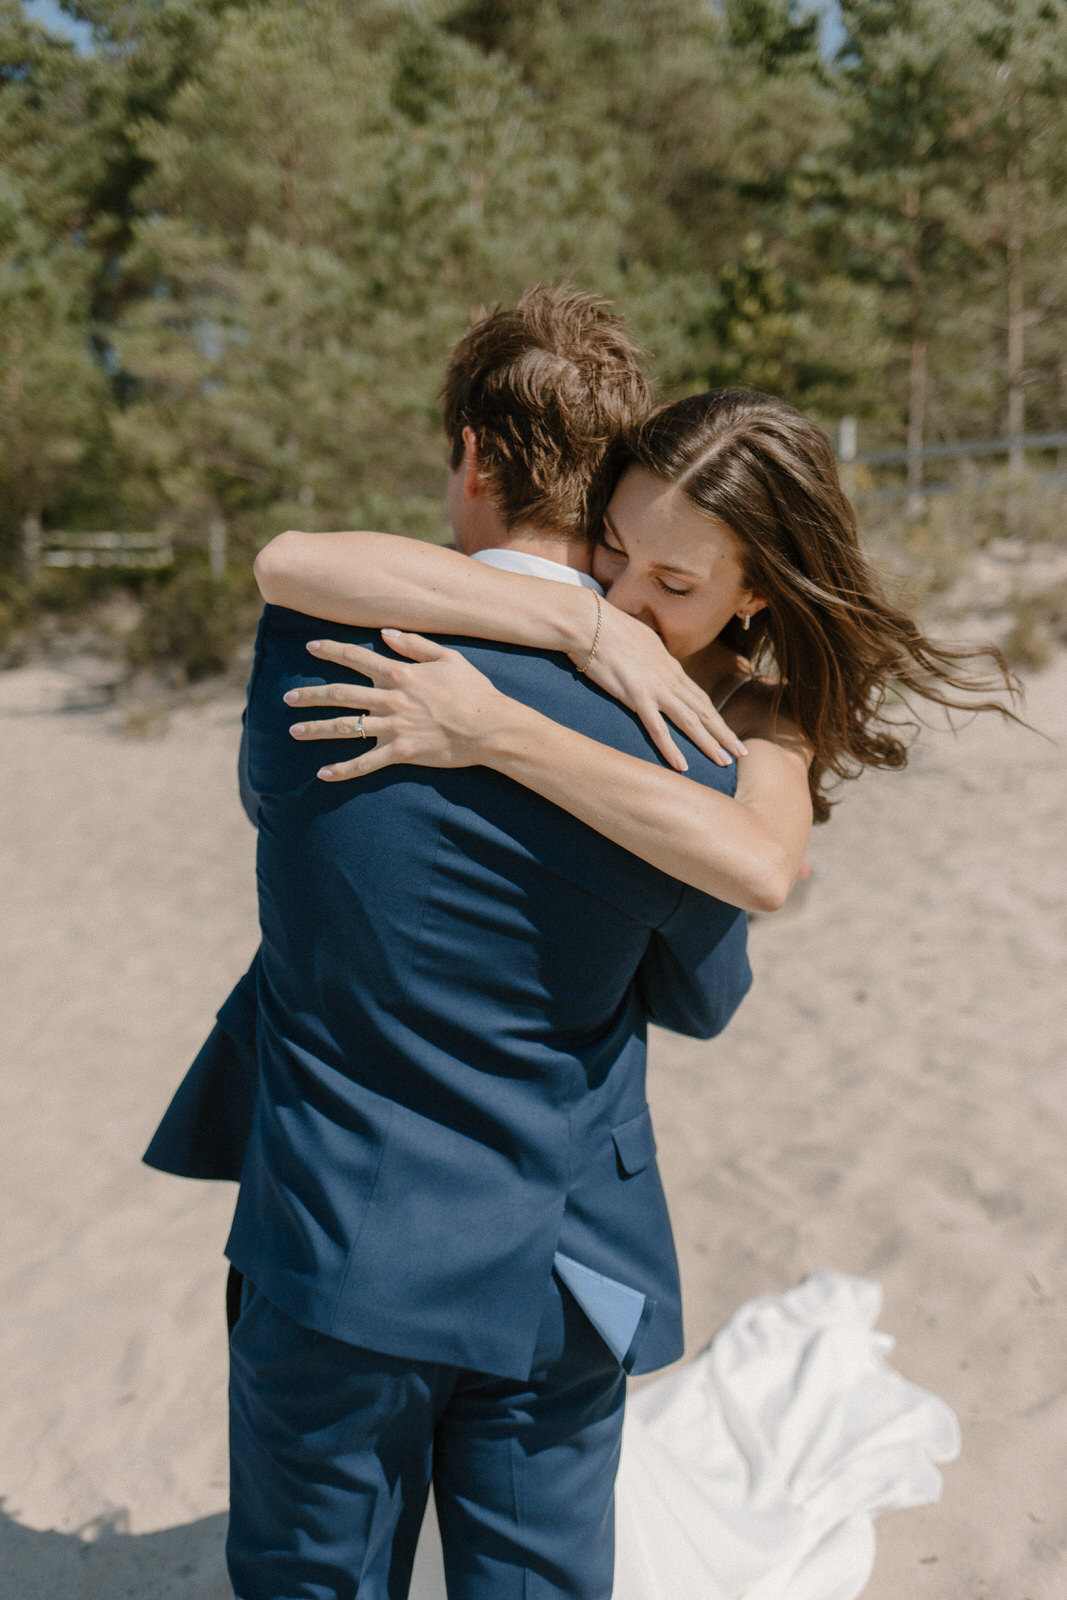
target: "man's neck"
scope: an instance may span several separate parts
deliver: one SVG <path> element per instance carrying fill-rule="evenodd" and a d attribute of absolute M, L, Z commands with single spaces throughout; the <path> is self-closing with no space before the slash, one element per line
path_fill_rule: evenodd
<path fill-rule="evenodd" d="M 471 556 L 482 550 L 496 549 L 521 551 L 586 574 L 591 572 L 591 549 L 588 542 L 566 540 L 542 533 L 533 528 L 525 527 L 508 530 L 499 527 L 479 529 L 477 534 L 469 535 L 462 543 L 463 552 Z"/>

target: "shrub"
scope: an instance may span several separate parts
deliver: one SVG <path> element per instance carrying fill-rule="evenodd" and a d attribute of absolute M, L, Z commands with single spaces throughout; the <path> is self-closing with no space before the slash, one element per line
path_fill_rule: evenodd
<path fill-rule="evenodd" d="M 237 647 L 251 635 L 260 603 L 250 571 L 230 572 L 223 583 L 215 580 L 205 565 L 187 566 L 145 593 L 141 618 L 125 640 L 125 656 L 132 668 L 149 670 L 176 684 L 193 683 L 227 670 Z"/>
<path fill-rule="evenodd" d="M 1004 652 L 1014 666 L 1035 670 L 1047 665 L 1059 647 L 1067 643 L 1067 584 L 1045 592 L 1017 598 L 1012 605 L 1013 623 L 1003 645 Z"/>

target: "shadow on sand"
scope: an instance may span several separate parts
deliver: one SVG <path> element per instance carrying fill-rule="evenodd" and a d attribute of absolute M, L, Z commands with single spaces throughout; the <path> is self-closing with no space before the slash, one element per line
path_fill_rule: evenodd
<path fill-rule="evenodd" d="M 224 1555 L 226 1516 L 223 1512 L 182 1526 L 134 1536 L 127 1531 L 124 1511 L 101 1516 L 75 1532 L 39 1531 L 22 1525 L 0 1505 L 0 1594 L 13 1600 L 56 1600 L 63 1595 L 83 1600 L 232 1600 L 233 1592 L 227 1579 Z"/>
<path fill-rule="evenodd" d="M 72 1533 L 27 1528 L 6 1511 L 0 1499 L 0 1595 L 6 1600 L 105 1600 L 234 1600 L 225 1565 L 226 1513 L 221 1513 L 170 1529 L 138 1535 L 128 1533 L 126 1512 L 118 1511 L 99 1517 Z M 445 1600 L 444 1577 L 435 1517 L 428 1515 L 418 1549 L 410 1600 Z"/>

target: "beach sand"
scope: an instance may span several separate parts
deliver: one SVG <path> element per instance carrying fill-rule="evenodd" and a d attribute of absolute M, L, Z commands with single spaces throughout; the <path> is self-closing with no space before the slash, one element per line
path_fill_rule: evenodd
<path fill-rule="evenodd" d="M 686 1287 L 688 1345 L 694 1353 L 744 1299 L 793 1284 L 818 1265 L 875 1278 L 886 1290 L 880 1327 L 896 1337 L 898 1369 L 954 1406 L 963 1424 L 963 1458 L 946 1468 L 943 1503 L 882 1518 L 870 1600 L 1060 1600 L 1067 1591 L 1067 1251 L 1067 1089 L 1062 1069 L 1067 945 L 1067 658 L 1030 680 L 1029 714 L 1058 744 L 986 717 L 959 735 L 927 734 L 906 773 L 865 776 L 812 841 L 816 877 L 802 899 L 751 927 L 755 989 L 726 1035 L 708 1044 L 655 1035 L 650 1088 Z M 175 712 L 155 737 L 124 738 L 121 713 L 87 689 L 84 671 L 31 666 L 0 675 L 0 731 L 7 779 L 0 804 L 4 1064 L 0 1158 L 4 1187 L 0 1341 L 0 1594 L 7 1600 L 224 1600 L 225 1364 L 222 1249 L 233 1199 L 229 1186 L 186 1183 L 145 1169 L 138 1158 L 170 1094 L 256 944 L 252 831 L 238 807 L 233 774 L 240 701 L 231 695 Z"/>

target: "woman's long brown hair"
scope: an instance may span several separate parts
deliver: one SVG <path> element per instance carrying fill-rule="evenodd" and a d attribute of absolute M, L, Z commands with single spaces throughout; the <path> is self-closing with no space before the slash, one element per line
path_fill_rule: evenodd
<path fill-rule="evenodd" d="M 854 512 L 840 485 L 833 447 L 823 429 L 784 401 L 763 393 L 733 391 L 696 395 L 653 411 L 622 446 L 621 470 L 632 464 L 679 488 L 698 510 L 727 524 L 739 539 L 746 582 L 767 606 L 753 616 L 747 633 L 734 618 L 719 639 L 777 682 L 774 711 L 783 710 L 815 749 L 809 777 L 815 820 L 825 821 L 831 810 L 825 790 L 834 778 L 856 777 L 865 767 L 901 768 L 909 753 L 900 722 L 886 715 L 887 698 L 893 689 L 951 709 L 1011 711 L 994 693 L 1018 694 L 1018 686 L 999 650 L 939 645 L 925 636 L 911 618 L 888 600 L 860 547 Z M 992 670 L 973 672 L 964 663 L 985 656 Z"/>

